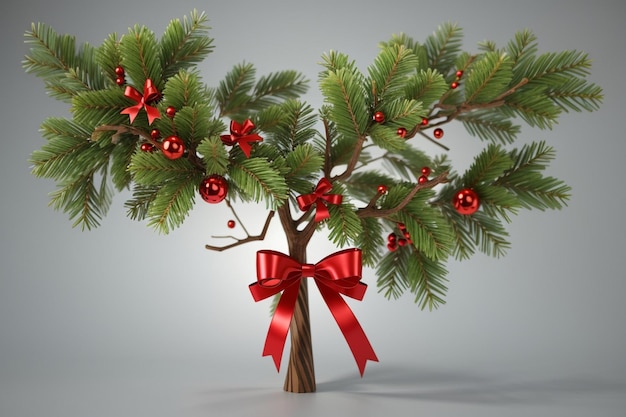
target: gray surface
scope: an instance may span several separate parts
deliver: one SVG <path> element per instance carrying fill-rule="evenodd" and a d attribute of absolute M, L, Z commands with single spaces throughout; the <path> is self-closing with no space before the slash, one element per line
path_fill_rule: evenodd
<path fill-rule="evenodd" d="M 312 415 L 561 416 L 624 416 L 626 412 L 626 347 L 623 258 L 624 248 L 624 90 L 624 7 L 620 1 L 597 1 L 299 2 L 196 2 L 182 1 L 100 2 L 24 0 L 4 7 L 1 16 L 3 71 L 1 79 L 0 226 L 0 417 L 271 415 Z M 110 31 L 125 32 L 134 22 L 149 25 L 159 35 L 171 17 L 182 17 L 194 7 L 208 12 L 217 49 L 201 67 L 205 81 L 213 86 L 232 65 L 244 60 L 256 63 L 259 74 L 294 67 L 315 80 L 321 53 L 332 48 L 346 52 L 365 68 L 375 55 L 377 42 L 403 30 L 421 41 L 442 21 L 456 21 L 464 28 L 469 49 L 485 38 L 504 44 L 516 30 L 529 26 L 538 36 L 542 50 L 584 49 L 595 61 L 592 79 L 606 89 L 605 105 L 598 113 L 566 115 L 550 133 L 524 129 L 524 140 L 546 139 L 559 151 L 550 173 L 567 181 L 575 193 L 568 208 L 561 212 L 522 213 L 510 228 L 514 248 L 500 261 L 479 256 L 465 263 L 451 263 L 448 305 L 433 313 L 419 311 L 410 298 L 388 303 L 372 287 L 362 303 L 351 303 L 382 362 L 369 365 L 361 380 L 344 340 L 316 292 L 311 295 L 316 367 L 320 393 L 294 396 L 281 392 L 283 373 L 277 374 L 270 359 L 260 357 L 268 322 L 267 303 L 254 304 L 246 287 L 254 278 L 253 253 L 260 248 L 282 250 L 286 247 L 276 221 L 267 241 L 220 254 L 203 250 L 211 235 L 226 233 L 227 208 L 200 204 L 184 227 L 165 237 L 125 218 L 121 195 L 100 229 L 87 233 L 71 228 L 65 216 L 46 207 L 52 183 L 31 178 L 27 161 L 31 151 L 43 143 L 37 128 L 45 116 L 65 114 L 66 108 L 45 96 L 40 81 L 23 73 L 19 62 L 26 51 L 21 36 L 34 20 L 98 45 Z M 460 170 L 481 147 L 458 127 L 449 127 L 445 139 Z M 322 237 L 311 247 L 310 258 L 316 260 L 333 250 Z M 245 207 L 248 229 L 255 230 L 263 224 L 257 208 Z M 317 89 L 311 90 L 310 102 L 320 104 Z M 373 283 L 373 271 L 366 271 L 365 281 Z"/>

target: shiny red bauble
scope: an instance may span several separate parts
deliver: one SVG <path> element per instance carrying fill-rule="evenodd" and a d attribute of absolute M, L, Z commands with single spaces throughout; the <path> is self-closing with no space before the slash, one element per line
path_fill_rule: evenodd
<path fill-rule="evenodd" d="M 386 185 L 382 184 L 377 187 L 377 192 L 380 194 L 387 194 L 388 191 L 388 187 Z"/>
<path fill-rule="evenodd" d="M 439 128 L 436 128 L 433 132 L 433 134 L 436 139 L 440 139 L 444 136 L 444 132 L 443 129 Z"/>
<path fill-rule="evenodd" d="M 454 196 L 452 203 L 457 212 L 463 215 L 470 215 L 475 213 L 479 209 L 480 203 L 479 197 L 475 191 L 469 188 L 465 188 L 458 191 Z"/>
<path fill-rule="evenodd" d="M 184 143 L 179 137 L 172 135 L 163 140 L 161 144 L 161 151 L 165 157 L 172 160 L 177 159 L 183 156 L 185 149 Z"/>
<path fill-rule="evenodd" d="M 397 129 L 397 135 L 401 137 L 401 138 L 405 138 L 407 133 L 407 132 L 406 128 L 402 127 L 401 127 Z"/>
<path fill-rule="evenodd" d="M 453 82 L 452 82 L 450 86 L 452 89 L 456 89 L 459 85 L 459 83 L 455 81 Z"/>
<path fill-rule="evenodd" d="M 229 220 L 227 223 L 227 227 L 232 229 L 233 228 L 236 226 L 236 222 L 233 220 Z"/>
<path fill-rule="evenodd" d="M 123 77 L 125 75 L 125 71 L 123 67 L 121 66 L 117 66 L 114 70 L 115 74 L 118 76 Z"/>
<path fill-rule="evenodd" d="M 373 120 L 378 123 L 383 123 L 385 120 L 385 116 L 383 112 L 379 111 L 376 111 L 373 116 Z"/>
<path fill-rule="evenodd" d="M 203 200 L 208 203 L 212 204 L 216 204 L 222 201 L 226 198 L 228 190 L 228 184 L 226 180 L 221 176 L 215 174 L 208 177 L 203 180 L 200 184 L 199 188 L 199 192 Z"/>

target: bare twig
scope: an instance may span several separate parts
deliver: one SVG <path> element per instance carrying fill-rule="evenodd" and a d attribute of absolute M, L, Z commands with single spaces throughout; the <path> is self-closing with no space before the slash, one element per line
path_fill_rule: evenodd
<path fill-rule="evenodd" d="M 234 242 L 230 244 L 222 246 L 205 245 L 205 249 L 221 252 L 253 241 L 257 241 L 264 240 L 267 232 L 269 228 L 270 223 L 275 213 L 274 211 L 270 211 L 260 234 L 255 236 L 252 236 L 248 234 L 246 238 L 242 239 L 238 239 Z"/>
<path fill-rule="evenodd" d="M 150 133 L 138 128 L 130 126 L 122 125 L 102 125 L 95 128 L 93 132 L 115 131 L 111 139 L 114 144 L 118 143 L 121 135 L 125 133 L 129 133 L 142 138 L 150 142 L 154 145 L 158 145 L 158 143 L 152 139 Z"/>
<path fill-rule="evenodd" d="M 357 210 L 357 215 L 362 218 L 375 217 L 389 217 L 403 209 L 413 198 L 419 190 L 431 188 L 439 184 L 447 182 L 448 172 L 443 172 L 431 180 L 424 183 L 418 183 L 397 206 L 389 209 L 379 209 L 374 206 L 376 205 L 371 203 L 365 207 Z"/>

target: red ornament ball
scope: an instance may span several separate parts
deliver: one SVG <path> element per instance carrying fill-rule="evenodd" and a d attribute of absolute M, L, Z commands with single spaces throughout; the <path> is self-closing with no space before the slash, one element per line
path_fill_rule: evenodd
<path fill-rule="evenodd" d="M 166 115 L 170 118 L 174 118 L 176 114 L 176 109 L 172 106 L 168 106 L 166 109 Z"/>
<path fill-rule="evenodd" d="M 480 203 L 479 197 L 475 191 L 471 189 L 465 188 L 457 192 L 454 197 L 452 202 L 457 212 L 463 215 L 470 215 L 475 213 L 479 209 Z"/>
<path fill-rule="evenodd" d="M 428 177 L 424 175 L 422 175 L 418 178 L 418 182 L 419 184 L 423 184 L 427 182 L 428 182 Z"/>
<path fill-rule="evenodd" d="M 377 192 L 380 194 L 386 194 L 388 191 L 388 187 L 386 185 L 382 184 L 377 187 Z"/>
<path fill-rule="evenodd" d="M 389 242 L 387 245 L 388 250 L 391 252 L 393 252 L 397 250 L 397 245 L 394 241 L 394 243 Z"/>
<path fill-rule="evenodd" d="M 122 77 L 125 75 L 125 71 L 123 67 L 121 66 L 117 66 L 114 71 L 117 76 Z"/>
<path fill-rule="evenodd" d="M 423 118 L 421 122 L 422 127 L 423 126 L 427 126 L 429 122 L 430 121 L 426 118 Z"/>
<path fill-rule="evenodd" d="M 154 145 L 150 143 L 146 142 L 145 142 L 141 144 L 140 149 L 145 152 L 152 152 L 156 149 Z"/>
<path fill-rule="evenodd" d="M 235 227 L 236 226 L 236 222 L 233 220 L 229 220 L 227 223 L 228 228 L 232 228 L 231 229 Z"/>
<path fill-rule="evenodd" d="M 378 123 L 383 123 L 385 120 L 385 116 L 383 112 L 379 111 L 378 111 L 374 113 L 373 120 Z"/>
<path fill-rule="evenodd" d="M 457 78 L 461 78 L 463 74 L 463 71 L 462 70 L 458 70 L 457 72 L 456 70 L 456 76 Z"/>
<path fill-rule="evenodd" d="M 216 174 L 208 177 L 204 179 L 201 183 L 199 187 L 199 192 L 203 200 L 208 203 L 213 204 L 217 204 L 225 199 L 228 191 L 228 182 L 221 176 Z"/>
<path fill-rule="evenodd" d="M 116 84 L 119 86 L 121 86 L 125 84 L 125 78 L 122 76 L 120 76 L 116 78 Z"/>
<path fill-rule="evenodd" d="M 160 131 L 157 129 L 153 129 L 150 134 L 152 139 L 156 140 L 157 139 L 160 137 Z"/>
<path fill-rule="evenodd" d="M 439 128 L 436 128 L 433 132 L 434 137 L 437 139 L 439 139 L 443 137 L 444 133 L 443 129 Z"/>
<path fill-rule="evenodd" d="M 388 236 L 387 241 L 388 239 L 388 243 L 396 243 L 397 239 L 397 237 L 395 233 L 390 233 Z"/>
<path fill-rule="evenodd" d="M 397 129 L 397 135 L 401 137 L 401 138 L 405 138 L 407 133 L 407 132 L 406 128 L 402 127 L 401 127 Z"/>
<path fill-rule="evenodd" d="M 456 89 L 459 85 L 459 83 L 455 81 L 453 82 L 452 82 L 450 87 L 453 89 Z"/>
<path fill-rule="evenodd" d="M 428 167 L 426 166 L 421 169 L 421 173 L 426 176 L 427 176 L 431 174 L 431 169 Z"/>
<path fill-rule="evenodd" d="M 172 135 L 163 140 L 161 147 L 162 152 L 165 157 L 172 160 L 177 159 L 183 156 L 185 149 L 184 143 L 179 137 Z"/>

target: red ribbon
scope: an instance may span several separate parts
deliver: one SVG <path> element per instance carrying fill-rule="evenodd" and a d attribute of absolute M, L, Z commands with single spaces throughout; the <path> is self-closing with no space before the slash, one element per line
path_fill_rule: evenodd
<path fill-rule="evenodd" d="M 142 108 L 145 108 L 148 118 L 149 125 L 156 119 L 161 117 L 157 108 L 149 105 L 149 103 L 158 100 L 161 96 L 160 94 L 154 85 L 151 79 L 147 79 L 144 84 L 143 95 L 133 87 L 130 86 L 126 86 L 124 94 L 127 97 L 138 103 L 139 104 L 126 108 L 120 112 L 123 114 L 129 114 L 130 122 L 132 123 Z"/>
<path fill-rule="evenodd" d="M 337 194 L 326 194 L 332 190 L 332 184 L 327 178 L 321 178 L 313 193 L 302 195 L 297 197 L 298 204 L 301 210 L 308 211 L 314 203 L 316 207 L 315 221 L 318 222 L 326 219 L 330 217 L 328 209 L 325 202 L 337 205 L 342 203 L 342 196 Z"/>
<path fill-rule="evenodd" d="M 255 301 L 260 301 L 283 291 L 269 328 L 262 356 L 272 355 L 277 370 L 279 370 L 284 347 L 298 296 L 301 278 L 313 277 L 322 296 L 344 336 L 357 363 L 361 376 L 363 376 L 367 360 L 378 361 L 371 345 L 354 314 L 343 298 L 341 294 L 361 301 L 367 288 L 366 284 L 361 282 L 362 254 L 360 249 L 347 249 L 328 256 L 316 264 L 301 264 L 287 255 L 276 251 L 264 250 L 257 252 L 257 281 L 249 286 L 250 290 Z"/>
<path fill-rule="evenodd" d="M 241 124 L 231 119 L 230 130 L 230 134 L 225 135 L 221 135 L 221 139 L 224 144 L 231 146 L 238 144 L 245 155 L 249 158 L 251 151 L 251 142 L 259 142 L 263 140 L 258 134 L 249 134 L 255 127 L 254 123 L 250 119 L 246 119 L 243 124 Z"/>

